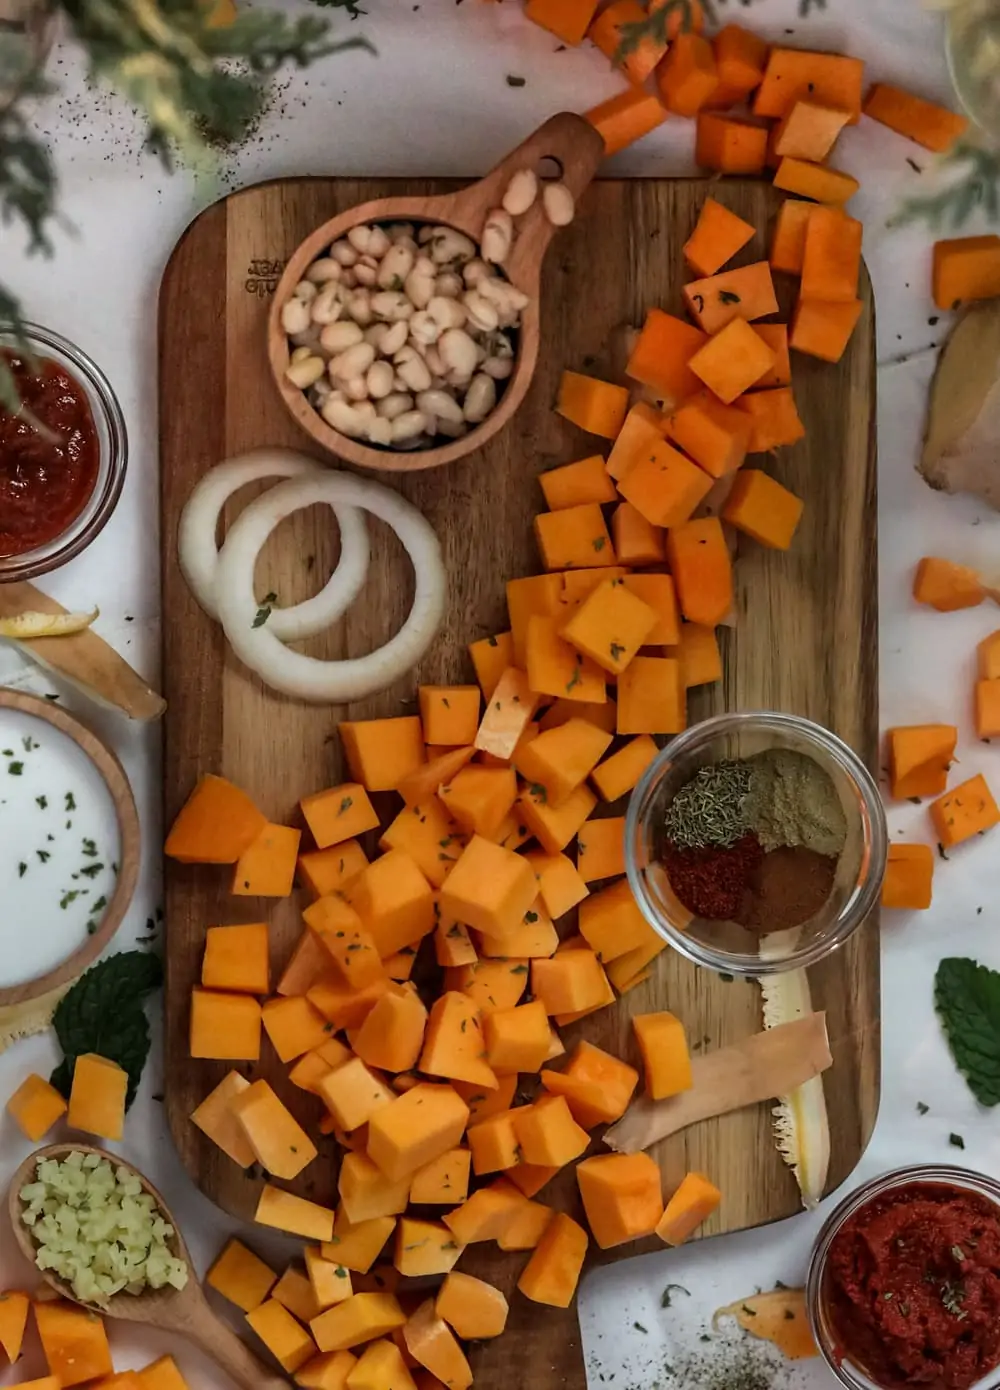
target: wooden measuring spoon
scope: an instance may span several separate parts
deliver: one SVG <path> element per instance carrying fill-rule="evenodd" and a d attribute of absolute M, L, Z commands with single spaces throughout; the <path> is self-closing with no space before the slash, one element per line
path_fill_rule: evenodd
<path fill-rule="evenodd" d="M 547 222 L 540 195 L 529 212 L 517 220 L 514 245 L 502 269 L 510 281 L 530 298 L 522 316 L 513 371 L 492 413 L 467 435 L 440 447 L 409 451 L 381 450 L 335 432 L 312 406 L 304 393 L 285 378 L 291 349 L 280 320 L 281 309 L 311 263 L 354 226 L 364 223 L 408 222 L 442 224 L 457 229 L 480 244 L 486 216 L 499 206 L 513 173 L 526 167 L 540 173 L 545 161 L 556 161 L 563 181 L 578 201 L 592 180 L 605 153 L 602 137 L 584 118 L 568 112 L 551 118 L 480 181 L 452 194 L 429 197 L 396 197 L 365 202 L 329 220 L 310 235 L 289 258 L 274 296 L 268 322 L 268 350 L 273 375 L 286 405 L 298 424 L 331 454 L 358 466 L 382 471 L 407 472 L 432 468 L 460 459 L 479 449 L 507 423 L 523 400 L 535 371 L 539 351 L 541 270 L 545 254 L 557 228 Z"/>
<path fill-rule="evenodd" d="M 21 1220 L 20 1192 L 25 1185 L 35 1181 L 39 1159 L 64 1159 L 72 1153 L 94 1154 L 135 1175 L 174 1230 L 171 1252 L 187 1264 L 190 1276 L 185 1289 L 147 1289 L 136 1295 L 122 1292 L 112 1296 L 105 1305 L 91 1304 L 77 1298 L 69 1286 L 50 1270 L 39 1271 L 43 1279 L 62 1297 L 111 1318 L 146 1325 L 185 1337 L 206 1353 L 243 1390 L 288 1390 L 288 1380 L 268 1369 L 230 1327 L 210 1307 L 196 1275 L 187 1246 L 161 1194 L 139 1171 L 116 1155 L 84 1144 L 60 1144 L 43 1148 L 29 1157 L 15 1173 L 8 1191 L 9 1214 L 15 1238 L 27 1258 L 34 1264 L 37 1251 L 30 1229 Z"/>

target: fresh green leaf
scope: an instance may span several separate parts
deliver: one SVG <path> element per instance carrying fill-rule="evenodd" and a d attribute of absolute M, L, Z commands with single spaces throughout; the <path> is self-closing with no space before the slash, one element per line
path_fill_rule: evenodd
<path fill-rule="evenodd" d="M 967 958 L 950 957 L 940 961 L 935 979 L 935 1005 L 956 1065 L 978 1101 L 987 1107 L 1000 1104 L 1000 973 Z"/>

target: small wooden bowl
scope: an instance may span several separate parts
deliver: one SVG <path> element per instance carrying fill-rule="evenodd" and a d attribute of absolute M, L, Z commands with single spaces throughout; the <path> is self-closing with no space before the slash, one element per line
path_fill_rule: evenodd
<path fill-rule="evenodd" d="M 99 772 L 108 789 L 114 805 L 120 839 L 119 869 L 114 889 L 99 927 L 81 946 L 54 969 L 30 981 L 0 989 L 0 1009 L 39 999 L 72 982 L 96 959 L 116 934 L 132 900 L 138 876 L 140 853 L 140 827 L 132 791 L 125 772 L 114 754 L 84 725 L 52 702 L 12 689 L 0 688 L 0 706 L 40 719 L 76 743 Z"/>
<path fill-rule="evenodd" d="M 461 459 L 479 449 L 508 422 L 524 398 L 534 374 L 539 350 L 539 306 L 542 263 L 556 229 L 547 220 L 540 199 L 519 221 L 513 249 L 502 268 L 510 282 L 530 297 L 519 327 L 519 343 L 513 371 L 494 410 L 481 424 L 459 439 L 439 447 L 407 451 L 376 448 L 333 431 L 300 390 L 284 377 L 290 358 L 289 341 L 280 321 L 281 309 L 309 267 L 327 247 L 358 224 L 406 221 L 448 225 L 480 243 L 487 214 L 499 205 L 512 175 L 521 168 L 537 169 L 546 158 L 561 164 L 563 181 L 578 201 L 594 176 L 605 152 L 602 137 L 580 116 L 566 112 L 552 117 L 483 179 L 454 194 L 432 197 L 401 197 L 369 201 L 331 219 L 310 235 L 289 258 L 274 296 L 268 322 L 269 360 L 278 389 L 295 420 L 318 444 L 339 458 L 363 468 L 392 472 L 407 472 L 433 468 Z"/>

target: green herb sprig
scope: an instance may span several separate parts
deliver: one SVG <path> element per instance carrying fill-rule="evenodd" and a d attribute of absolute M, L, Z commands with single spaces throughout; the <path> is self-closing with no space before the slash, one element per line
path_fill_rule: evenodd
<path fill-rule="evenodd" d="M 987 148 L 962 140 L 937 166 L 954 174 L 951 181 L 937 193 L 906 199 L 889 225 L 898 226 L 919 221 L 926 222 L 933 230 L 945 227 L 956 228 L 962 225 L 976 212 L 981 210 L 991 222 L 1000 219 L 1000 151 Z"/>
<path fill-rule="evenodd" d="M 967 958 L 952 957 L 941 960 L 935 976 L 935 1006 L 956 1065 L 979 1102 L 990 1107 L 1000 1104 L 1000 973 Z"/>

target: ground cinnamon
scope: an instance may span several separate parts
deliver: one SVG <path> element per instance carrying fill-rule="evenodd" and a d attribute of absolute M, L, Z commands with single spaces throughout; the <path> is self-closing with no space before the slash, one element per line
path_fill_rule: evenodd
<path fill-rule="evenodd" d="M 838 860 L 802 846 L 783 846 L 766 853 L 754 867 L 749 877 L 748 890 L 734 919 L 751 930 L 763 933 L 796 927 L 808 921 L 822 909 L 832 890 Z"/>

